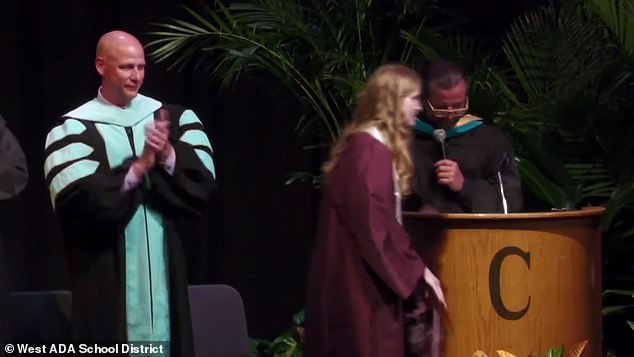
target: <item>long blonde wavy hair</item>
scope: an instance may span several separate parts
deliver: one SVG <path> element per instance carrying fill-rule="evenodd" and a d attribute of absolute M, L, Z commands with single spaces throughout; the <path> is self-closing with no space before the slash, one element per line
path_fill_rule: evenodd
<path fill-rule="evenodd" d="M 369 78 L 358 98 L 351 122 L 346 126 L 338 140 L 334 144 L 330 151 L 330 157 L 321 168 L 324 173 L 328 173 L 335 167 L 349 137 L 356 133 L 364 131 L 371 127 L 376 127 L 383 136 L 386 145 L 392 154 L 395 171 L 399 179 L 400 190 L 403 195 L 411 192 L 411 180 L 413 173 L 413 166 L 410 151 L 410 145 L 412 138 L 412 128 L 407 125 L 402 112 L 403 98 L 421 89 L 422 82 L 418 73 L 409 67 L 398 64 L 388 64 L 379 67 Z"/>

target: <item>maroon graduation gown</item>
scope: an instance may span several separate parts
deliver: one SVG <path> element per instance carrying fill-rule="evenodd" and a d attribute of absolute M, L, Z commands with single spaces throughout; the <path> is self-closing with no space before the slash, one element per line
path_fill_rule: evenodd
<path fill-rule="evenodd" d="M 334 169 L 327 175 L 322 195 L 317 239 L 308 283 L 305 336 L 306 340 L 306 356 L 346 356 L 400 357 L 404 355 L 404 337 L 402 301 L 411 295 L 423 275 L 425 265 L 411 245 L 409 237 L 396 218 L 396 205 L 391 154 L 386 146 L 367 133 L 358 133 L 350 137 Z"/>

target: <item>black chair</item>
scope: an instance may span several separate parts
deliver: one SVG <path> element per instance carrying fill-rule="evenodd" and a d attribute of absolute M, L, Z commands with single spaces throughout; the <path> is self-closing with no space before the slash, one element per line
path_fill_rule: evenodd
<path fill-rule="evenodd" d="M 70 331 L 71 295 L 71 291 L 38 291 L 34 292 L 13 292 L 9 294 L 9 305 L 11 309 L 9 313 L 12 323 L 12 328 L 13 340 L 17 342 L 40 343 L 66 343 L 70 341 Z"/>
<path fill-rule="evenodd" d="M 250 357 L 248 335 L 245 315 L 242 298 L 235 289 L 227 285 L 196 285 L 188 287 L 193 331 L 195 357 Z"/>

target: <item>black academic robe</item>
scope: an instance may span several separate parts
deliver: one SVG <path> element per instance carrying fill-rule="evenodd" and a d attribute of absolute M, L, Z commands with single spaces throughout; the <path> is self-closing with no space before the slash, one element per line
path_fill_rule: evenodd
<path fill-rule="evenodd" d="M 434 164 L 443 158 L 441 145 L 429 130 L 414 130 L 415 135 L 413 153 L 415 169 L 414 188 L 414 195 L 406 209 L 414 210 L 422 205 L 432 206 L 441 212 L 452 213 L 503 213 L 502 197 L 497 173 L 500 172 L 509 212 L 520 212 L 523 205 L 520 177 L 513 159 L 512 145 L 505 135 L 497 128 L 483 123 L 471 123 L 465 127 L 471 129 L 450 131 L 445 142 L 447 159 L 456 161 L 465 179 L 462 191 L 458 193 L 451 192 L 446 186 L 438 184 Z M 412 204 L 413 200 L 419 202 Z"/>
<path fill-rule="evenodd" d="M 0 201 L 11 198 L 18 194 L 26 185 L 28 180 L 28 174 L 25 156 L 18 142 L 11 132 L 6 127 L 4 119 L 0 115 Z M 9 317 L 8 285 L 9 281 L 7 274 L 6 257 L 1 235 L 0 236 L 0 346 L 2 346 L 11 339 L 11 320 Z M 4 350 L 0 348 L 0 355 L 4 355 Z M 10 222 L 10 218 L 7 218 L 6 223 Z"/>
<path fill-rule="evenodd" d="M 344 357 L 400 357 L 404 355 L 403 301 L 410 296 L 423 277 L 425 265 L 412 246 L 408 235 L 396 219 L 396 203 L 391 153 L 386 146 L 367 133 L 357 133 L 350 137 L 335 167 L 326 177 L 322 195 L 317 236 L 308 282 L 305 333 L 307 357 L 339 356 Z"/>
<path fill-rule="evenodd" d="M 25 156 L 18 142 L 11 132 L 7 128 L 4 120 L 0 115 L 0 200 L 8 199 L 15 196 L 25 187 L 28 180 L 28 174 Z"/>
<path fill-rule="evenodd" d="M 140 205 L 161 213 L 163 220 L 164 242 L 169 258 L 166 265 L 169 278 L 170 343 L 170 356 L 193 357 L 191 324 L 190 320 L 184 259 L 180 239 L 178 222 L 204 212 L 208 197 L 215 185 L 214 177 L 204 166 L 194 150 L 199 148 L 179 140 L 187 130 L 203 130 L 200 122 L 179 126 L 179 119 L 184 108 L 167 106 L 171 119 L 170 138 L 176 157 L 173 175 L 169 175 L 164 169 L 157 166 L 149 171 L 144 181 L 135 188 L 124 192 L 122 187 L 133 157 L 114 167 L 109 167 L 104 141 L 109 139 L 101 136 L 94 122 L 76 119 L 62 118 L 62 126 L 68 120 L 73 120 L 82 124 L 85 130 L 78 134 L 72 132 L 45 148 L 47 157 L 56 152 L 63 153 L 63 148 L 76 143 L 84 144 L 94 150 L 81 160 L 100 163 L 94 173 L 68 184 L 54 199 L 56 213 L 69 249 L 73 301 L 72 308 L 72 340 L 78 343 L 101 342 L 127 342 L 125 287 L 126 276 L 125 261 L 125 228 Z M 47 185 L 77 160 L 66 162 L 47 170 Z M 130 145 L 132 140 L 123 139 L 121 145 Z"/>

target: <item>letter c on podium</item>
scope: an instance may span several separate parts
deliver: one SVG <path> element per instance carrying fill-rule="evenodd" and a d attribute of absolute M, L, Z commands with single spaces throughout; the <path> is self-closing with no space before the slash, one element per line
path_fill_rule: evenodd
<path fill-rule="evenodd" d="M 501 267 L 503 262 L 508 256 L 515 255 L 523 259 L 530 271 L 530 252 L 525 252 L 516 246 L 509 246 L 498 251 L 494 256 L 491 262 L 489 272 L 489 292 L 492 306 L 498 315 L 507 320 L 517 320 L 523 317 L 527 312 L 529 308 L 531 300 L 530 296 L 528 297 L 528 301 L 525 307 L 518 311 L 511 311 L 503 304 L 500 288 L 500 281 Z"/>

